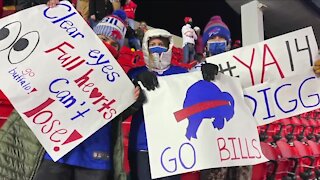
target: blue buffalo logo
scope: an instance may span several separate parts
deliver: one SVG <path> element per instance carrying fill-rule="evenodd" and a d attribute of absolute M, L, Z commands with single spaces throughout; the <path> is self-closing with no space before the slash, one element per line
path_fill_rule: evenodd
<path fill-rule="evenodd" d="M 218 33 L 222 30 L 218 27 L 213 28 L 208 34 L 209 34 L 209 37 L 219 34 Z"/>
<path fill-rule="evenodd" d="M 186 136 L 189 140 L 193 138 L 197 139 L 197 131 L 203 119 L 213 118 L 213 127 L 219 130 L 224 129 L 225 121 L 229 121 L 233 117 L 234 113 L 234 100 L 232 96 L 227 92 L 223 92 L 214 84 L 210 82 L 204 80 L 200 80 L 189 87 L 187 91 L 185 101 L 184 99 L 183 109 L 173 113 L 178 123 L 179 122 L 187 118 L 189 123 L 186 131 Z"/>

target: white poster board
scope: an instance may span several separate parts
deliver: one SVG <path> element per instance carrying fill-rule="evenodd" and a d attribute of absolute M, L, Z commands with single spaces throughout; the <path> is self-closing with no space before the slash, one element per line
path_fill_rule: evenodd
<path fill-rule="evenodd" d="M 207 62 L 213 63 L 218 65 L 222 73 L 235 77 L 239 77 L 244 88 L 259 84 L 271 79 L 279 79 L 297 74 L 309 70 L 318 56 L 318 49 L 316 40 L 311 26 L 303 29 L 272 38 L 256 44 L 237 49 L 207 58 Z"/>
<path fill-rule="evenodd" d="M 277 120 L 286 118 L 301 114 L 307 112 L 320 108 L 320 79 L 315 76 L 314 72 L 311 69 L 310 71 L 299 75 L 292 76 L 279 80 L 267 82 L 244 89 L 245 99 L 251 110 L 259 126 L 271 123 Z"/>
<path fill-rule="evenodd" d="M 46 150 L 55 161 L 59 159 L 100 128 L 110 121 L 134 102 L 134 86 L 120 66 L 100 40 L 68 1 L 62 1 L 56 8 L 49 8 L 45 5 L 36 6 L 14 14 L 5 18 L 0 19 L 0 55 L 1 59 L 0 72 L 1 83 L 0 88 L 5 94 L 33 132 Z"/>
<path fill-rule="evenodd" d="M 239 78 L 245 91 L 246 100 L 259 126 L 260 125 L 268 124 L 280 119 L 289 117 L 313 110 L 320 107 L 319 102 L 319 78 L 315 78 L 312 68 L 315 60 L 319 59 L 317 43 L 311 26 L 303 29 L 292 32 L 255 44 L 217 55 L 207 58 L 207 61 L 218 65 L 222 73 Z M 303 85 L 303 91 L 299 88 Z M 308 83 L 303 82 L 307 79 Z M 303 105 L 305 103 L 310 105 Z"/>
<path fill-rule="evenodd" d="M 146 91 L 148 102 L 143 106 L 145 119 L 152 179 L 204 169 L 219 167 L 250 165 L 261 163 L 267 161 L 261 151 L 259 138 L 255 121 L 247 105 L 245 104 L 244 97 L 239 80 L 220 74 L 214 83 L 202 80 L 201 72 L 191 73 L 167 76 L 158 78 L 160 87 L 154 91 Z"/>

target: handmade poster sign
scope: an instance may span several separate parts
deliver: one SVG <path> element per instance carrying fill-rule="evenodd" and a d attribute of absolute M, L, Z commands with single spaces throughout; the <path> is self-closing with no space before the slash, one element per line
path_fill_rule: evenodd
<path fill-rule="evenodd" d="M 134 86 L 115 59 L 87 24 L 68 1 L 61 1 L 57 7 L 49 8 L 45 5 L 36 6 L 14 14 L 0 20 L 0 77 L 1 81 L 0 88 L 6 95 L 49 154 L 56 161 L 115 117 L 134 102 Z M 124 27 L 117 27 L 120 31 Z"/>
<path fill-rule="evenodd" d="M 146 91 L 148 103 L 143 106 L 145 119 L 149 153 L 152 178 L 156 178 L 209 168 L 249 165 L 257 164 L 267 161 L 261 151 L 259 138 L 255 121 L 248 107 L 245 103 L 242 89 L 239 80 L 222 74 L 218 74 L 217 80 L 213 82 L 209 82 L 202 80 L 201 72 L 193 72 L 184 74 L 174 75 L 163 77 L 159 77 L 159 86 L 161 87 L 154 91 Z"/>

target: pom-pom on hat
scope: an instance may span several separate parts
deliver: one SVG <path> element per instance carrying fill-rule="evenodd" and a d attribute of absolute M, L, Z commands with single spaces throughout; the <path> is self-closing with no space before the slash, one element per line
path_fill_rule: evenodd
<path fill-rule="evenodd" d="M 185 17 L 184 20 L 185 24 L 192 22 L 192 18 L 190 17 Z"/>
<path fill-rule="evenodd" d="M 230 31 L 228 27 L 222 20 L 220 16 L 212 16 L 210 20 L 205 27 L 204 31 L 203 32 L 203 41 L 204 45 L 206 45 L 208 40 L 213 37 L 215 36 L 219 36 L 224 38 L 226 39 L 228 44 L 231 42 L 231 38 Z"/>
<path fill-rule="evenodd" d="M 119 9 L 119 10 L 112 11 L 114 12 L 112 14 L 119 17 L 119 19 L 120 17 L 122 21 L 125 22 L 126 22 L 127 18 L 127 16 L 125 12 L 125 11 Z"/>
<path fill-rule="evenodd" d="M 98 35 L 104 35 L 119 43 L 120 47 L 122 47 L 124 43 L 124 40 L 126 32 L 126 21 L 127 17 L 124 11 L 122 10 L 117 10 L 113 12 L 113 14 L 104 18 L 93 28 L 94 32 Z"/>

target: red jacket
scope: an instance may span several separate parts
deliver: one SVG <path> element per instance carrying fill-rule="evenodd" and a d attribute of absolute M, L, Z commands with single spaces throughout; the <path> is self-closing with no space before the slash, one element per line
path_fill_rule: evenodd
<path fill-rule="evenodd" d="M 128 18 L 131 19 L 135 19 L 135 11 L 137 7 L 137 5 L 131 0 L 129 0 L 131 1 L 123 6 L 123 10 L 125 11 Z"/>
<path fill-rule="evenodd" d="M 117 59 L 118 62 L 125 72 L 127 73 L 130 69 L 143 66 L 145 65 L 143 54 L 143 52 L 139 50 L 137 51 L 131 51 L 131 49 L 125 46 L 123 46 L 120 51 L 119 53 L 119 57 Z M 188 64 L 183 63 L 182 61 L 183 57 L 183 53 L 181 48 L 173 47 L 172 50 L 172 57 L 171 64 L 174 65 L 186 68 L 186 69 L 190 69 L 196 65 L 196 61 L 193 61 Z"/>

